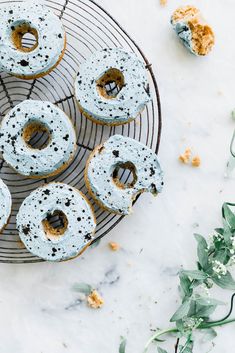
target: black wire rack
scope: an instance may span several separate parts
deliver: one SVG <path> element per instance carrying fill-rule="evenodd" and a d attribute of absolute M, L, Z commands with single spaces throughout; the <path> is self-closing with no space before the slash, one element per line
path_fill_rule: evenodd
<path fill-rule="evenodd" d="M 87 158 L 94 147 L 104 141 L 110 136 L 116 133 L 131 137 L 143 143 L 158 153 L 161 134 L 161 107 L 157 83 L 150 64 L 139 47 L 126 32 L 108 12 L 92 0 L 45 0 L 45 4 L 55 12 L 62 20 L 67 34 L 67 48 L 63 59 L 54 71 L 45 77 L 28 81 L 19 79 L 4 73 L 0 73 L 0 113 L 3 117 L 12 107 L 26 99 L 49 100 L 66 112 L 72 118 L 78 137 L 78 149 L 74 160 L 66 170 L 57 176 L 41 180 L 29 179 L 17 174 L 1 159 L 0 164 L 0 176 L 10 189 L 13 200 L 12 214 L 8 224 L 0 236 L 0 263 L 31 263 L 43 261 L 29 253 L 20 241 L 15 225 L 16 215 L 23 200 L 35 189 L 44 183 L 55 181 L 67 183 L 81 190 L 90 200 L 94 208 L 97 220 L 97 228 L 95 242 L 103 237 L 119 223 L 123 217 L 108 213 L 96 206 L 87 193 L 84 182 L 84 169 Z M 84 117 L 79 111 L 76 105 L 73 86 L 75 77 L 79 69 L 79 65 L 95 51 L 105 47 L 121 47 L 134 52 L 145 61 L 148 70 L 150 88 L 153 99 L 137 119 L 129 124 L 116 127 L 111 127 L 96 125 Z M 33 145 L 38 146 L 45 143 L 45 136 L 38 132 L 33 138 Z M 32 46 L 33 38 L 23 38 L 24 46 Z M 122 180 L 127 181 L 130 176 L 123 171 Z M 0 5 L 15 2 L 0 0 Z M 115 87 L 110 85 L 111 95 Z"/>

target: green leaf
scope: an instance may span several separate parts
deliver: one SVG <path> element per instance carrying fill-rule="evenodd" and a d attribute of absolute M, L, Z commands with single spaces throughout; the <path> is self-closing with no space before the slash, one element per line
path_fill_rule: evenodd
<path fill-rule="evenodd" d="M 228 224 L 229 224 L 229 225 L 233 230 L 235 227 L 235 215 L 230 208 L 227 203 L 224 203 L 223 206 L 222 210 L 223 214 L 223 216 Z"/>
<path fill-rule="evenodd" d="M 196 315 L 196 302 L 195 300 L 191 300 L 190 307 L 189 311 L 187 316 L 190 317 L 192 317 Z"/>
<path fill-rule="evenodd" d="M 159 342 L 165 342 L 165 340 L 157 338 L 155 338 L 154 341 Z"/>
<path fill-rule="evenodd" d="M 188 270 L 182 270 L 181 273 L 191 278 L 191 279 L 200 280 L 205 280 L 208 276 L 207 274 L 201 271 L 197 270 L 190 271 Z"/>
<path fill-rule="evenodd" d="M 167 351 L 166 350 L 159 347 L 157 348 L 158 352 L 159 353 L 167 353 Z"/>
<path fill-rule="evenodd" d="M 119 348 L 119 353 L 125 353 L 126 351 L 126 339 L 122 337 L 121 338 L 121 342 Z"/>
<path fill-rule="evenodd" d="M 218 240 L 217 238 L 213 238 L 213 242 L 215 249 L 215 251 L 218 251 L 222 249 L 223 250 L 226 245 L 224 238 L 223 240 Z"/>
<path fill-rule="evenodd" d="M 192 353 L 193 351 L 193 342 L 191 338 L 189 337 L 186 342 L 185 345 L 180 347 L 179 353 Z"/>
<path fill-rule="evenodd" d="M 203 330 L 204 336 L 203 334 L 202 341 L 203 343 L 204 341 L 204 343 L 212 340 L 217 336 L 217 332 L 214 329 L 211 328 Z"/>
<path fill-rule="evenodd" d="M 88 295 L 92 292 L 92 288 L 93 289 L 91 285 L 84 283 L 77 283 L 73 285 L 72 289 L 77 292 L 82 293 L 86 295 Z"/>
<path fill-rule="evenodd" d="M 190 309 L 187 316 L 190 317 L 202 318 L 206 318 L 214 312 L 217 306 L 218 305 L 205 305 L 204 302 L 202 306 L 197 300 L 199 299 L 192 299 L 191 302 Z"/>
<path fill-rule="evenodd" d="M 217 260 L 222 263 L 225 264 L 228 262 L 229 258 L 227 249 L 222 250 L 216 251 L 215 255 L 213 257 L 214 260 Z"/>
<path fill-rule="evenodd" d="M 232 235 L 230 225 L 228 223 L 225 219 L 224 217 L 222 221 L 224 229 L 223 231 L 223 235 L 226 246 L 227 245 L 231 244 L 231 237 Z"/>
<path fill-rule="evenodd" d="M 199 262 L 202 268 L 205 270 L 208 268 L 208 248 L 207 243 L 204 237 L 198 234 L 195 234 L 195 238 L 196 238 L 198 244 L 197 251 Z"/>
<path fill-rule="evenodd" d="M 197 299 L 196 298 L 196 302 L 202 306 L 211 306 L 224 305 L 225 303 L 216 299 L 208 297 L 201 297 Z"/>
<path fill-rule="evenodd" d="M 216 285 L 217 284 L 220 287 L 224 289 L 226 289 L 235 290 L 235 282 L 230 272 L 228 272 L 224 275 L 221 275 L 221 276 L 219 279 L 218 276 L 213 276 L 212 279 Z"/>
<path fill-rule="evenodd" d="M 201 281 L 203 280 L 193 280 L 190 287 L 192 290 L 200 285 L 205 281 L 207 280 Z"/>
<path fill-rule="evenodd" d="M 213 313 L 214 313 L 215 310 L 217 306 L 215 305 L 208 306 L 197 304 L 196 305 L 196 310 L 195 317 L 200 318 L 207 318 Z"/>
<path fill-rule="evenodd" d="M 176 326 L 180 333 L 178 336 L 178 338 L 182 337 L 182 336 L 184 332 L 184 325 L 182 320 L 178 320 L 176 323 Z"/>
<path fill-rule="evenodd" d="M 190 300 L 186 300 L 178 309 L 175 313 L 170 320 L 172 322 L 178 321 L 179 320 L 183 318 L 188 314 L 190 307 Z"/>
<path fill-rule="evenodd" d="M 191 281 L 189 280 L 188 276 L 184 274 L 181 271 L 179 275 L 180 279 L 180 288 L 182 291 L 183 296 L 190 296 L 192 294 L 192 290 L 190 289 L 191 285 Z"/>
<path fill-rule="evenodd" d="M 215 232 L 221 235 L 222 236 L 223 236 L 224 230 L 223 228 L 217 228 L 216 227 Z"/>

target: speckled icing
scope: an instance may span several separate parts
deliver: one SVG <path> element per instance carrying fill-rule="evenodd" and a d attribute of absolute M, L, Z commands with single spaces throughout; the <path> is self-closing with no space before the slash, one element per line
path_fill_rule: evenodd
<path fill-rule="evenodd" d="M 83 111 L 96 121 L 103 124 L 123 124 L 135 118 L 143 109 L 150 100 L 150 95 L 146 72 L 145 63 L 136 56 L 136 54 L 117 48 L 108 48 L 96 52 L 80 66 L 80 69 L 75 81 L 75 95 L 79 105 Z M 108 99 L 99 94 L 96 82 L 111 68 L 117 69 L 124 75 L 124 86 L 115 98 Z"/>
<path fill-rule="evenodd" d="M 187 21 L 179 21 L 177 22 L 171 21 L 173 28 L 178 36 L 181 40 L 185 47 L 190 50 L 192 54 L 199 55 L 194 51 L 193 47 L 192 38 L 192 32 L 188 24 L 187 25 Z"/>
<path fill-rule="evenodd" d="M 10 192 L 8 188 L 4 182 L 0 178 L 0 230 L 2 230 L 7 223 L 10 216 L 12 204 L 12 200 Z"/>
<path fill-rule="evenodd" d="M 183 21 L 181 21 L 174 24 L 172 23 L 174 29 L 178 36 L 186 47 L 194 54 L 196 54 L 193 49 L 192 40 L 192 33 L 190 27 Z"/>
<path fill-rule="evenodd" d="M 63 52 L 65 44 L 65 32 L 61 21 L 50 9 L 37 1 L 33 1 L 15 2 L 9 3 L 0 7 L 0 69 L 14 75 L 28 77 L 40 75 L 45 73 L 55 66 Z M 32 52 L 24 52 L 17 49 L 13 43 L 12 34 L 16 27 L 24 24 L 29 24 L 31 28 L 36 29 L 38 33 L 38 46 Z"/>
<path fill-rule="evenodd" d="M 28 250 L 35 255 L 49 261 L 60 261 L 72 258 L 78 255 L 91 241 L 95 232 L 96 222 L 91 208 L 88 202 L 82 194 L 77 189 L 73 188 L 68 185 L 60 183 L 51 183 L 39 188 L 34 191 L 25 199 L 20 208 L 16 219 L 20 237 Z M 54 211 L 61 211 L 67 216 L 68 224 L 64 234 L 49 240 L 45 233 L 42 222 L 46 218 L 48 214 L 53 214 Z"/>
<path fill-rule="evenodd" d="M 97 201 L 106 209 L 113 212 L 125 215 L 131 213 L 133 201 L 139 193 L 146 191 L 150 192 L 155 195 L 162 190 L 163 184 L 163 174 L 157 157 L 153 151 L 141 143 L 133 139 L 119 135 L 114 135 L 107 140 L 103 145 L 95 149 L 87 163 L 86 170 L 86 181 L 88 189 L 93 197 Z M 113 179 L 113 172 L 118 164 L 132 162 L 136 169 L 137 180 L 133 187 L 124 189 L 117 186 Z"/>
<path fill-rule="evenodd" d="M 0 129 L 0 147 L 5 160 L 10 165 L 19 173 L 26 176 L 30 176 L 43 177 L 52 174 L 56 174 L 57 170 L 62 170 L 71 160 L 76 149 L 76 135 L 71 121 L 64 112 L 50 102 L 44 101 L 26 100 L 16 106 L 3 118 Z M 39 123 L 47 128 L 50 134 L 49 144 L 44 149 L 35 149 L 30 147 L 23 138 L 22 133 L 27 125 L 35 122 Z"/>

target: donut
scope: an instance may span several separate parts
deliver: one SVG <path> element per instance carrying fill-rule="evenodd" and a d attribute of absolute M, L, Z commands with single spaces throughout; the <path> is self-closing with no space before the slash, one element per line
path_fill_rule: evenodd
<path fill-rule="evenodd" d="M 78 190 L 66 184 L 53 182 L 45 185 L 35 190 L 23 201 L 16 218 L 16 223 L 20 238 L 28 250 L 33 254 L 47 261 L 61 261 L 70 259 L 75 257 L 82 253 L 91 242 L 93 238 L 96 226 L 96 221 L 91 206 L 83 194 Z M 61 227 L 57 228 L 50 223 L 49 218 L 58 216 L 61 221 Z"/>
<path fill-rule="evenodd" d="M 0 231 L 2 231 L 7 224 L 11 213 L 12 201 L 11 194 L 6 184 L 0 178 Z"/>
<path fill-rule="evenodd" d="M 0 147 L 3 157 L 8 164 L 20 174 L 28 177 L 39 178 L 43 178 L 57 174 L 66 168 L 72 160 L 77 147 L 76 142 L 76 136 L 72 122 L 65 113 L 56 106 L 49 102 L 45 101 L 25 100 L 13 108 L 3 119 L 0 128 Z M 35 132 L 46 132 L 49 136 L 47 143 L 40 148 L 33 148 L 30 144 L 30 140 Z"/>
<path fill-rule="evenodd" d="M 150 192 L 155 195 L 162 190 L 163 184 L 163 174 L 157 157 L 153 151 L 141 143 L 133 139 L 119 135 L 114 135 L 108 139 L 105 143 L 95 148 L 88 159 L 85 170 L 85 182 L 89 193 L 98 204 L 104 209 L 116 214 L 127 215 L 132 212 L 132 205 L 138 194 L 145 192 Z M 120 168 L 131 171 L 133 176 L 133 181 L 126 185 L 121 182 L 118 177 L 118 171 Z"/>
<path fill-rule="evenodd" d="M 52 71 L 58 64 L 62 58 L 65 50 L 66 42 L 66 35 L 61 21 L 49 8 L 35 0 L 32 1 L 14 2 L 1 6 L 0 17 L 0 69 L 19 78 L 30 79 L 41 77 Z M 30 48 L 25 47 L 22 43 L 23 37 L 28 33 L 35 37 L 35 44 Z"/>
<path fill-rule="evenodd" d="M 75 96 L 80 110 L 86 117 L 99 124 L 106 125 L 119 125 L 127 123 L 136 118 L 140 112 L 144 109 L 145 105 L 151 100 L 147 78 L 145 63 L 138 58 L 136 54 L 132 52 L 128 52 L 123 49 L 115 48 L 106 48 L 96 52 L 87 60 L 81 64 L 79 71 L 75 80 Z M 108 94 L 106 90 L 106 85 L 110 85 L 112 93 Z M 111 87 L 117 87 L 117 91 Z"/>
<path fill-rule="evenodd" d="M 177 9 L 173 14 L 171 18 L 171 23 L 176 33 L 183 43 L 188 50 L 192 53 L 198 56 L 205 56 L 210 52 L 214 45 L 215 41 L 215 37 L 212 28 L 206 23 L 198 9 L 192 6 L 184 6 Z"/>

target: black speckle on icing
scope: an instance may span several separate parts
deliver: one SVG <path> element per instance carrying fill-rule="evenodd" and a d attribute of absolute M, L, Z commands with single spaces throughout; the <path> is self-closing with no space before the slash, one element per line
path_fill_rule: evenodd
<path fill-rule="evenodd" d="M 22 66 L 25 67 L 29 65 L 29 62 L 23 59 L 18 63 Z"/>
<path fill-rule="evenodd" d="M 119 151 L 117 150 L 113 150 L 112 152 L 114 156 L 118 158 L 119 156 Z"/>

